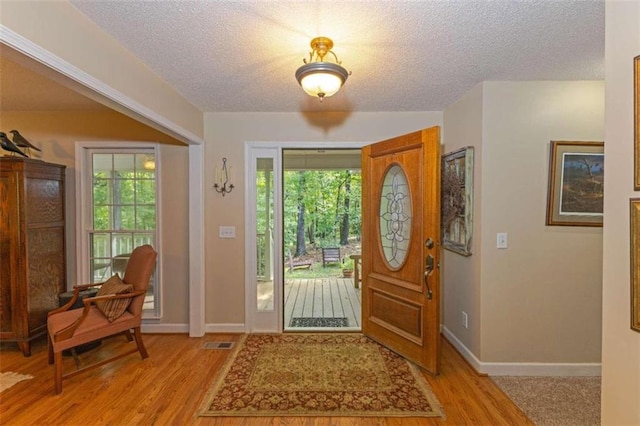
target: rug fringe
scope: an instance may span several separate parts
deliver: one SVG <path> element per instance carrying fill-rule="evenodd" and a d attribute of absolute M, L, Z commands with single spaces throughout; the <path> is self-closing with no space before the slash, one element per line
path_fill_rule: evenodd
<path fill-rule="evenodd" d="M 26 380 L 33 379 L 32 375 L 16 373 L 17 372 L 2 372 L 0 375 L 0 392 L 10 388 L 16 384 L 22 381 Z"/>

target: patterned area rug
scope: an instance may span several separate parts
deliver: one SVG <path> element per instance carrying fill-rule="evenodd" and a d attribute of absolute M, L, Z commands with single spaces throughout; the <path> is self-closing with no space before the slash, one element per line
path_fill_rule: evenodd
<path fill-rule="evenodd" d="M 328 416 L 429 417 L 444 416 L 441 406 L 417 368 L 394 353 L 360 334 L 325 334 L 309 334 L 249 335 L 239 344 L 207 394 L 200 411 L 200 416 Z"/>
<path fill-rule="evenodd" d="M 0 375 L 0 392 L 4 391 L 4 390 L 8 389 L 21 381 L 31 379 L 34 377 L 30 375 L 25 375 L 13 372 L 2 372 Z"/>
<path fill-rule="evenodd" d="M 308 317 L 293 317 L 290 322 L 289 327 L 328 327 L 332 328 L 341 327 L 349 327 L 348 318 L 344 317 L 332 317 L 328 318 Z"/>

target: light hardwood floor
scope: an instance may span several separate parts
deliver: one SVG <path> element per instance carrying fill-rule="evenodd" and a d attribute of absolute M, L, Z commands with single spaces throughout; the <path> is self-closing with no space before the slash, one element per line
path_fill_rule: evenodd
<path fill-rule="evenodd" d="M 21 382 L 0 394 L 0 424 L 5 425 L 276 425 L 387 425 L 392 426 L 421 425 L 532 425 L 525 415 L 486 377 L 478 376 L 445 339 L 443 346 L 441 375 L 434 377 L 424 374 L 445 411 L 447 419 L 403 418 L 337 418 L 333 417 L 225 418 L 197 417 L 198 410 L 207 390 L 230 353 L 226 350 L 203 349 L 203 343 L 210 341 L 237 341 L 240 335 L 209 334 L 202 338 L 189 338 L 186 334 L 166 335 L 148 335 L 143 335 L 150 357 L 143 361 L 138 354 L 133 354 L 97 369 L 93 369 L 63 381 L 63 393 L 56 396 L 53 389 L 52 367 L 47 364 L 46 339 L 34 341 L 31 357 L 25 358 L 14 344 L 4 343 L 0 346 L 0 370 L 34 375 L 34 379 Z M 82 354 L 81 359 L 98 358 L 133 344 L 119 336 L 103 342 L 100 348 Z M 73 360 L 65 357 L 65 369 L 74 369 Z"/>

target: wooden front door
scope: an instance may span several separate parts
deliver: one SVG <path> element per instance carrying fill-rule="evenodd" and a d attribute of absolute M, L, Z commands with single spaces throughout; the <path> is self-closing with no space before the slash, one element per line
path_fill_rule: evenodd
<path fill-rule="evenodd" d="M 439 370 L 439 321 L 440 198 L 440 128 L 434 127 L 370 145 L 362 149 L 363 214 L 362 265 L 363 271 L 362 301 L 363 333 L 434 374 Z"/>

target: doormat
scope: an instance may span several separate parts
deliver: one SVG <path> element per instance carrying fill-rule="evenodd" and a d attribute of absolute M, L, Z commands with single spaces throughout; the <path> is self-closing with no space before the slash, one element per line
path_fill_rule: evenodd
<path fill-rule="evenodd" d="M 344 317 L 325 317 L 327 318 L 319 317 L 293 317 L 290 322 L 289 327 L 348 327 L 348 318 Z"/>
<path fill-rule="evenodd" d="M 388 349 L 360 334 L 348 333 L 291 333 L 287 334 L 254 334 L 245 336 L 228 359 L 206 395 L 199 411 L 199 416 L 231 417 L 327 416 L 350 417 L 444 417 L 442 408 L 418 368 Z"/>

